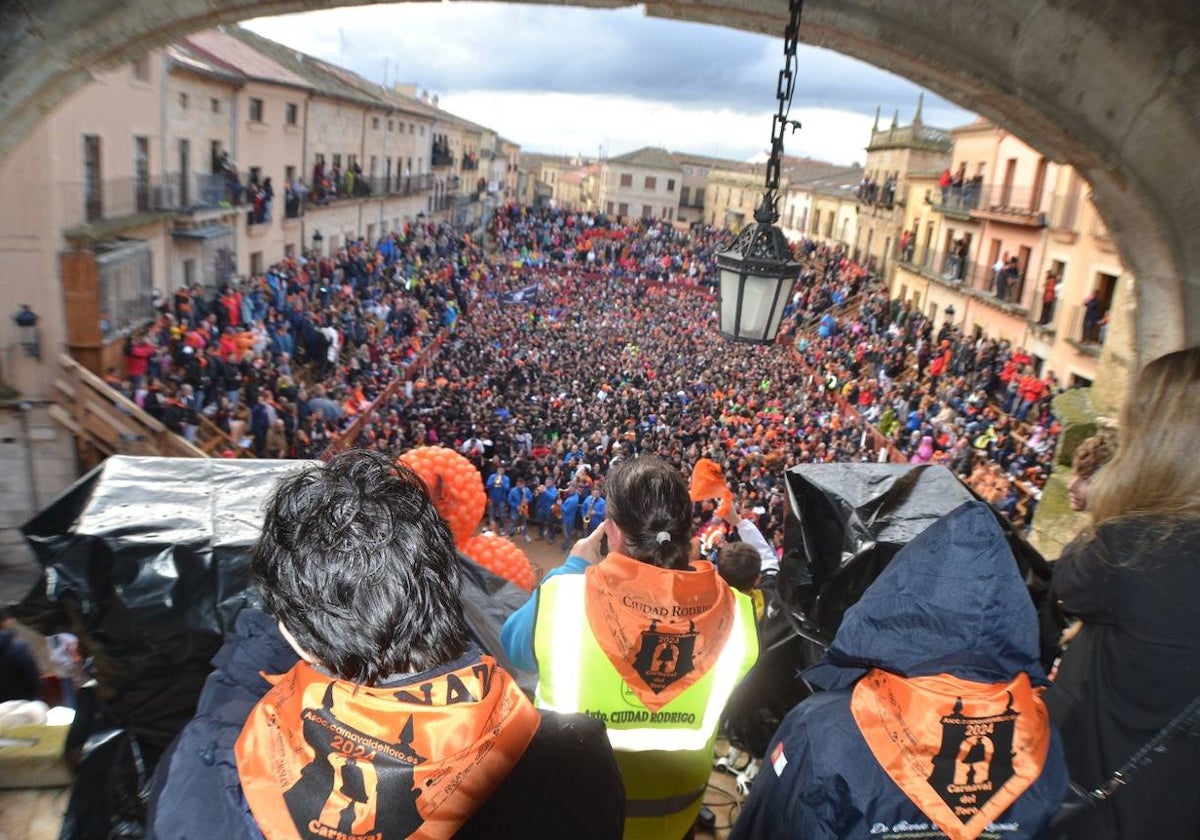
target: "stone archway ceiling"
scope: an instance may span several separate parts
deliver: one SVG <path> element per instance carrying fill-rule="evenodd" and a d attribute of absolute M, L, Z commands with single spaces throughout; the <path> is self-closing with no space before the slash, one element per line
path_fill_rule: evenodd
<path fill-rule="evenodd" d="M 801 36 L 805 42 L 842 52 L 908 78 L 999 123 L 1056 160 L 1071 162 L 1092 185 L 1094 197 L 1126 264 L 1138 278 L 1138 348 L 1143 359 L 1200 340 L 1200 3 L 1195 0 L 806 0 Z M 0 158 L 42 117 L 96 71 L 127 62 L 148 48 L 199 29 L 254 17 L 364 3 L 359 0 L 9 0 L 0 9 Z M 646 14 L 775 34 L 781 31 L 787 12 L 785 0 L 698 0 L 647 3 Z M 582 0 L 572 5 L 612 8 L 632 3 Z"/>

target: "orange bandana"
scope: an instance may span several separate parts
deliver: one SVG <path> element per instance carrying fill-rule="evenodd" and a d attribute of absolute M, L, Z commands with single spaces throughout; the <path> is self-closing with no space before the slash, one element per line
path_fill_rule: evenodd
<path fill-rule="evenodd" d="M 665 570 L 617 553 L 610 553 L 603 562 L 586 569 L 586 610 L 590 627 L 602 650 L 629 687 L 649 710 L 657 712 L 707 673 L 715 663 L 738 615 L 733 591 L 718 578 L 714 565 L 708 562 L 695 562 L 688 571 Z"/>
<path fill-rule="evenodd" d="M 1038 778 L 1045 764 L 1050 738 L 1048 715 L 1040 695 L 1022 672 L 1011 683 L 981 684 L 945 675 L 905 678 L 874 668 L 853 689 L 851 712 L 875 759 L 914 804 L 952 840 L 974 840 Z"/>
<path fill-rule="evenodd" d="M 267 678 L 274 686 L 253 709 L 235 746 L 239 778 L 252 814 L 268 840 L 327 838 L 338 840 L 391 840 L 395 838 L 450 838 L 509 774 L 533 738 L 541 718 L 513 680 L 486 655 L 477 662 L 420 682 L 384 688 L 367 687 L 330 677 L 301 661 L 285 675 Z"/>

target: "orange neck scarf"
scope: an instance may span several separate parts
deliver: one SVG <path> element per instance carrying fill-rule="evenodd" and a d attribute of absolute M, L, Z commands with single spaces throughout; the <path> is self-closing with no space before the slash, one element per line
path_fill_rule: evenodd
<path fill-rule="evenodd" d="M 705 675 L 715 663 L 737 618 L 736 603 L 732 590 L 719 579 L 714 565 L 708 562 L 694 562 L 688 571 L 665 570 L 617 553 L 610 553 L 604 561 L 586 569 L 586 611 L 590 628 L 602 650 L 629 687 L 649 710 L 656 712 Z"/>
<path fill-rule="evenodd" d="M 339 840 L 389 840 L 406 837 L 427 839 L 452 837 L 505 778 L 533 739 L 541 718 L 513 680 L 491 657 L 485 656 L 461 668 L 397 686 L 367 687 L 330 677 L 301 661 L 283 676 L 266 677 L 274 686 L 253 709 L 234 748 L 240 781 L 253 816 L 268 840 L 327 838 Z"/>
<path fill-rule="evenodd" d="M 1048 715 L 1040 695 L 1023 672 L 1009 683 L 987 684 L 966 681 L 947 675 L 906 678 L 873 668 L 854 687 L 850 710 L 874 757 L 889 776 L 930 820 L 952 840 L 974 840 L 1040 776 L 1047 756 L 1050 734 Z"/>

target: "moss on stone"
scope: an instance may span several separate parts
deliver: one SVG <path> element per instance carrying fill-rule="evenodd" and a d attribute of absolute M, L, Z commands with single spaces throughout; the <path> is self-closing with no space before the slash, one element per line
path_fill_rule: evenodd
<path fill-rule="evenodd" d="M 1053 399 L 1053 410 L 1061 426 L 1061 430 L 1054 463 L 1069 470 L 1075 450 L 1082 442 L 1099 431 L 1098 414 L 1090 388 L 1080 388 L 1067 391 Z"/>
<path fill-rule="evenodd" d="M 1061 555 L 1063 548 L 1089 523 L 1088 515 L 1075 512 L 1070 505 L 1067 489 L 1070 472 L 1056 471 L 1047 481 L 1038 504 L 1029 539 L 1032 545 L 1048 559 L 1054 560 Z"/>

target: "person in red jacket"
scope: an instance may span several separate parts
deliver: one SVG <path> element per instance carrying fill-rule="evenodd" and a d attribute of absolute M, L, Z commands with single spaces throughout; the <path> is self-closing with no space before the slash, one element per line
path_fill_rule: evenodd
<path fill-rule="evenodd" d="M 146 334 L 142 333 L 131 345 L 126 355 L 126 372 L 134 389 L 140 388 L 148 372 L 150 360 L 155 355 L 156 349 Z"/>

